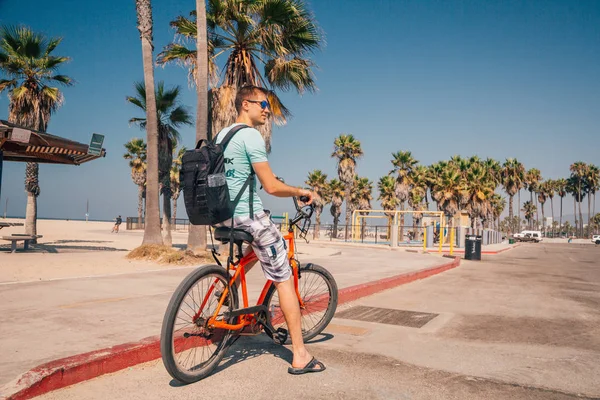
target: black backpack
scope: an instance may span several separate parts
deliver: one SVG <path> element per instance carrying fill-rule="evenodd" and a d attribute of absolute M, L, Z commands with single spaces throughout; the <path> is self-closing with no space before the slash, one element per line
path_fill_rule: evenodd
<path fill-rule="evenodd" d="M 182 158 L 182 165 L 180 173 L 180 184 L 183 191 L 184 202 L 190 223 L 194 225 L 215 225 L 233 217 L 235 208 L 246 188 L 250 185 L 250 216 L 253 217 L 252 206 L 255 174 L 253 170 L 233 202 L 231 201 L 225 173 L 224 158 L 224 151 L 229 142 L 238 131 L 249 126 L 245 125 L 237 125 L 231 129 L 220 143 L 216 144 L 216 137 L 211 141 L 200 140 L 195 149 L 186 151 Z"/>

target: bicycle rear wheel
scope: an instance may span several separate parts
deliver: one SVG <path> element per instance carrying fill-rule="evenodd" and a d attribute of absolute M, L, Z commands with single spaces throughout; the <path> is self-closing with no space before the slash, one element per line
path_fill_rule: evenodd
<path fill-rule="evenodd" d="M 165 313 L 162 326 L 160 343 L 162 359 L 166 369 L 173 378 L 183 383 L 192 383 L 202 379 L 210 374 L 217 366 L 225 354 L 231 335 L 229 330 L 207 328 L 206 322 L 214 313 L 218 305 L 222 293 L 227 286 L 228 280 L 226 271 L 221 267 L 214 265 L 199 267 L 186 277 L 175 291 Z M 238 308 L 237 287 L 233 285 L 227 299 L 221 308 L 220 314 Z M 231 318 L 228 322 L 232 323 L 235 318 Z"/>
<path fill-rule="evenodd" d="M 304 341 L 308 341 L 323 331 L 333 317 L 337 308 L 338 298 L 338 289 L 334 278 L 326 269 L 318 265 L 310 263 L 300 267 L 299 272 L 299 276 L 298 289 L 305 306 L 301 311 L 301 319 L 302 333 Z M 268 309 L 267 317 L 272 326 L 276 329 L 281 327 L 288 330 L 288 328 L 279 304 L 279 297 L 275 285 L 271 285 L 263 303 Z"/>

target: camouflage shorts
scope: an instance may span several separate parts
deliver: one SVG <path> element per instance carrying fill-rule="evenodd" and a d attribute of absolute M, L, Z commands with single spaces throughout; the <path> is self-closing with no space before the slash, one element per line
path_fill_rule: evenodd
<path fill-rule="evenodd" d="M 262 266 L 263 272 L 266 278 L 275 282 L 282 282 L 288 280 L 291 275 L 291 269 L 287 255 L 287 244 L 276 225 L 271 220 L 269 214 L 263 211 L 254 214 L 254 219 L 247 217 L 234 217 L 234 228 L 241 229 L 251 234 L 254 239 L 251 245 Z M 231 220 L 222 223 L 225 226 L 231 226 Z"/>

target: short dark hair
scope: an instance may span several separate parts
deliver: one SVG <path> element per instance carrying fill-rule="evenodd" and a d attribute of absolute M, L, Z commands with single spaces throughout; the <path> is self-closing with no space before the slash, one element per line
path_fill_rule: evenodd
<path fill-rule="evenodd" d="M 269 91 L 261 87 L 250 85 L 246 85 L 248 86 L 244 86 L 238 90 L 235 101 L 235 107 L 237 112 L 240 113 L 242 104 L 243 101 L 248 99 L 252 96 L 256 94 L 258 91 L 268 97 Z"/>

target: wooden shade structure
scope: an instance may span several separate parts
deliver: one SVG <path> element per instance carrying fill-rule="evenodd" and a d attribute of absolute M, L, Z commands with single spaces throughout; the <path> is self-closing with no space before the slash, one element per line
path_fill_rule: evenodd
<path fill-rule="evenodd" d="M 89 154 L 89 145 L 81 143 L 46 133 L 32 130 L 0 119 L 0 192 L 1 194 L 2 176 L 2 163 L 3 159 L 7 161 L 29 162 L 78 165 L 105 156 L 106 152 L 104 148 L 99 151 L 100 155 L 94 154 Z"/>

